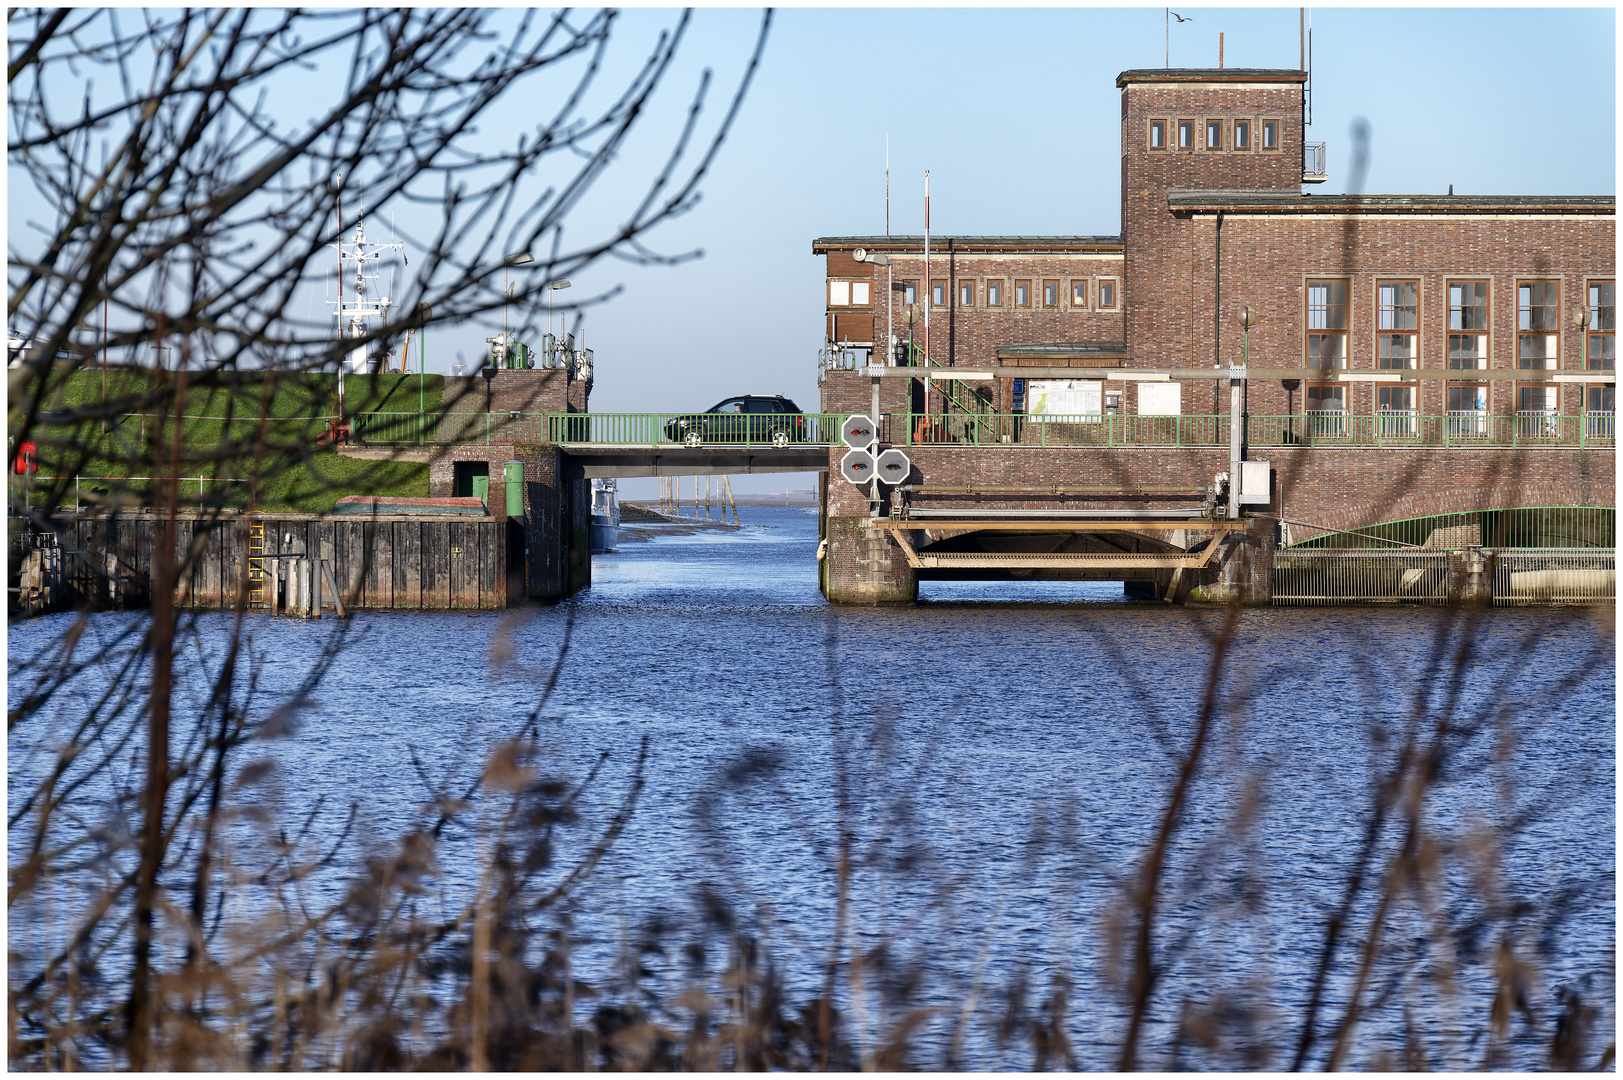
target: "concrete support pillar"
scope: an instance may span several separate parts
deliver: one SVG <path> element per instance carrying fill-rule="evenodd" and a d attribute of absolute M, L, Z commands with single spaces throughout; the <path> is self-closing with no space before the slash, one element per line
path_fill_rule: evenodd
<path fill-rule="evenodd" d="M 1271 601 L 1273 556 L 1276 546 L 1277 523 L 1272 517 L 1251 518 L 1246 531 L 1228 533 L 1216 541 L 1221 547 L 1214 566 L 1206 569 L 1204 581 L 1190 590 L 1189 601 L 1215 603 L 1267 604 Z"/>
<path fill-rule="evenodd" d="M 1448 551 L 1448 589 L 1451 598 L 1456 598 L 1462 603 L 1491 602 L 1493 590 L 1492 576 L 1489 570 L 1488 552 L 1479 547 L 1470 547 L 1460 550 Z"/>
<path fill-rule="evenodd" d="M 831 603 L 857 605 L 911 604 L 917 601 L 918 578 L 903 552 L 886 531 L 868 528 L 866 517 L 830 517 L 827 522 L 827 545 L 823 576 L 825 596 Z"/>

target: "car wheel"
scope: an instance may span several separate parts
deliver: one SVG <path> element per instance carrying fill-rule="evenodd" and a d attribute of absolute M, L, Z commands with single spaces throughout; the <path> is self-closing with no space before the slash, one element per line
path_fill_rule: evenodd
<path fill-rule="evenodd" d="M 703 442 L 703 438 L 702 433 L 696 430 L 689 430 L 683 437 L 682 441 L 685 446 L 689 448 L 698 448 L 702 446 Z"/>
<path fill-rule="evenodd" d="M 786 448 L 790 443 L 790 437 L 788 432 L 784 430 L 777 430 L 771 433 L 771 444 L 777 448 Z"/>

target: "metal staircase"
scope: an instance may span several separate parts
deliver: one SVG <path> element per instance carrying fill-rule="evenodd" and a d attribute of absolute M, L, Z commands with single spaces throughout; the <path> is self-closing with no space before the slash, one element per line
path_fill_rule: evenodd
<path fill-rule="evenodd" d="M 974 437 L 968 441 L 979 442 L 987 435 L 995 439 L 997 428 L 993 417 L 996 412 L 996 403 L 994 394 L 955 380 L 940 380 L 936 385 L 944 400 L 960 414 L 967 418 L 967 423 L 974 432 Z M 944 367 L 926 356 L 915 346 L 911 346 L 910 360 L 916 365 L 926 369 Z"/>

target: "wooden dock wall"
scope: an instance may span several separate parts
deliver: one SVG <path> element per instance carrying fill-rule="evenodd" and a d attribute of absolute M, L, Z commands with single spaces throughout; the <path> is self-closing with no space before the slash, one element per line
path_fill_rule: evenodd
<path fill-rule="evenodd" d="M 352 610 L 500 610 L 523 595 L 523 540 L 518 523 L 487 517 L 390 516 L 230 515 L 212 521 L 201 515 L 180 514 L 174 522 L 176 564 L 187 564 L 176 588 L 176 603 L 189 608 L 234 608 L 252 556 L 269 571 L 270 561 L 297 557 L 326 560 L 347 607 Z M 34 610 L 143 607 L 149 603 L 153 545 L 161 544 L 165 522 L 156 514 L 137 513 L 104 519 L 80 518 L 64 520 L 61 531 L 30 553 L 41 570 Z M 250 551 L 251 525 L 263 525 L 263 551 Z M 30 555 L 23 556 L 25 580 Z"/>

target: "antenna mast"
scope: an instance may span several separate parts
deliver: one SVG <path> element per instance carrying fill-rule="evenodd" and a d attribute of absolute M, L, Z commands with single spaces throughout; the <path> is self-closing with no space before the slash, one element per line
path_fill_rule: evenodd
<path fill-rule="evenodd" d="M 388 296 L 377 294 L 378 273 L 383 251 L 404 249 L 403 243 L 395 241 L 385 244 L 368 243 L 364 230 L 364 214 L 357 221 L 353 239 L 345 242 L 340 209 L 340 229 L 338 242 L 332 245 L 338 252 L 339 295 L 335 312 L 340 338 L 363 338 L 373 331 L 387 325 L 387 313 L 392 301 Z M 362 342 L 341 357 L 339 367 L 338 399 L 340 422 L 344 414 L 344 377 L 346 373 L 367 374 L 373 369 L 367 345 Z M 348 304 L 344 303 L 343 284 L 347 261 L 354 264 L 354 301 Z"/>

